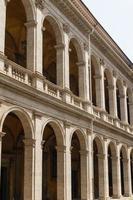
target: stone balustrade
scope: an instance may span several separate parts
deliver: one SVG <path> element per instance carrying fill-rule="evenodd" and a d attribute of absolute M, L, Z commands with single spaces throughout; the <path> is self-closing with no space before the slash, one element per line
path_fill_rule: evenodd
<path fill-rule="evenodd" d="M 29 70 L 19 65 L 8 59 L 4 55 L 0 54 L 0 62 L 1 60 L 4 64 L 4 68 L 0 68 L 0 73 L 4 74 L 16 80 L 32 87 L 34 87 L 34 80 L 35 74 Z M 93 114 L 96 118 L 101 119 L 106 122 L 118 128 L 131 134 L 133 134 L 133 129 L 131 125 L 125 124 L 121 121 L 118 119 L 114 119 L 111 115 L 106 112 L 103 112 L 99 107 L 93 106 L 92 107 L 92 112 L 89 114 Z M 49 81 L 44 77 L 43 80 L 43 92 L 53 97 L 62 101 L 63 101 L 63 94 L 64 90 L 61 87 L 54 84 Z M 85 111 L 87 110 L 84 107 L 84 100 L 79 97 L 78 97 L 71 92 L 70 95 L 70 100 L 69 104 L 70 104 L 75 107 Z"/>

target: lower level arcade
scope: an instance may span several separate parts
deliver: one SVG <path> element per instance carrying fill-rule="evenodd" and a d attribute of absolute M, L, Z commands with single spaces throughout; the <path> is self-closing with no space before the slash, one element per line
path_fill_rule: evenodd
<path fill-rule="evenodd" d="M 60 121 L 52 118 L 41 116 L 35 113 L 34 118 L 25 110 L 17 107 L 15 108 L 11 108 L 2 112 L 0 123 L 1 133 L 0 131 L 1 157 L 1 181 L 0 200 L 71 200 L 85 200 L 114 198 L 117 199 L 125 197 L 131 197 L 133 194 L 133 148 L 119 142 L 104 137 L 85 129 L 81 129 L 70 124 L 63 123 Z"/>

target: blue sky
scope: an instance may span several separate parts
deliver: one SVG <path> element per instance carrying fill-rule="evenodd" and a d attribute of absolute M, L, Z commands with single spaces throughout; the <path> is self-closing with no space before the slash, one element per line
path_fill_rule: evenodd
<path fill-rule="evenodd" d="M 83 0 L 83 1 L 87 6 L 92 13 L 100 23 L 115 41 L 128 57 L 133 63 L 133 0 Z"/>

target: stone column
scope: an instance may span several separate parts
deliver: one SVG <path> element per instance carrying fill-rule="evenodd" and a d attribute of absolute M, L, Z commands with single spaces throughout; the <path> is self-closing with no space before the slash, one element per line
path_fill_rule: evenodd
<path fill-rule="evenodd" d="M 35 137 L 36 141 L 35 152 L 35 173 L 34 171 L 35 175 L 35 183 L 34 181 L 35 186 L 34 191 L 34 199 L 37 200 L 41 200 L 42 198 L 42 142 L 43 144 L 42 139 L 43 136 L 41 135 L 42 127 L 42 119 L 40 115 L 39 114 L 35 114 L 35 120 L 34 118 L 35 124 L 34 122 L 35 126 Z"/>
<path fill-rule="evenodd" d="M 128 148 L 128 167 L 127 165 L 128 169 L 128 196 L 131 196 L 132 194 L 132 181 L 131 178 L 132 180 L 131 173 L 131 164 L 130 151 L 132 149 Z"/>
<path fill-rule="evenodd" d="M 108 167 L 108 142 L 106 138 L 104 138 L 104 152 L 105 156 L 104 159 L 105 157 L 104 162 L 104 196 L 105 200 L 107 198 L 109 198 L 109 182 Z"/>
<path fill-rule="evenodd" d="M 90 105 L 90 73 L 89 75 L 90 72 L 90 68 L 91 68 L 90 64 L 91 66 L 89 58 L 89 52 L 90 50 L 88 46 L 86 45 L 84 45 L 84 52 L 85 66 L 85 78 L 84 76 L 85 84 L 85 92 L 84 97 L 85 101 L 89 103 Z"/>
<path fill-rule="evenodd" d="M 112 115 L 115 119 L 117 117 L 116 110 L 117 110 L 116 103 L 116 90 L 115 92 L 116 89 L 114 85 L 110 85 L 108 86 L 109 94 L 109 106 L 111 117 Z"/>
<path fill-rule="evenodd" d="M 118 157 L 117 156 L 113 156 L 111 157 L 112 161 L 112 178 L 113 192 L 113 198 L 117 198 L 115 199 L 119 198 L 118 191 L 118 184 L 119 186 L 118 179 L 118 165 L 117 167 L 118 161 Z"/>
<path fill-rule="evenodd" d="M 116 151 L 117 149 L 116 156 L 116 165 L 117 169 L 116 170 L 116 174 L 115 174 L 115 170 L 114 172 L 114 176 L 115 175 L 116 175 L 116 177 L 115 181 L 116 179 L 116 187 L 115 194 L 116 192 L 116 197 L 119 198 L 121 197 L 121 174 L 120 159 L 120 145 L 118 142 L 117 147 Z"/>
<path fill-rule="evenodd" d="M 72 198 L 72 190 L 71 192 L 72 188 L 71 173 L 71 146 L 70 142 L 71 142 L 70 138 L 72 129 L 71 128 L 69 123 L 65 123 L 64 125 L 65 129 L 66 146 L 65 159 L 65 200 L 71 200 Z"/>
<path fill-rule="evenodd" d="M 64 84 L 63 89 L 64 89 L 63 96 L 63 100 L 68 103 L 70 103 L 71 100 L 70 95 L 71 93 L 70 88 L 69 73 L 69 37 L 70 29 L 68 24 L 63 24 L 64 41 L 64 60 L 63 65 L 64 77 L 63 75 L 64 82 L 63 80 Z"/>
<path fill-rule="evenodd" d="M 117 110 L 117 106 L 116 91 L 116 75 L 114 72 L 113 77 L 113 85 L 108 87 L 110 88 L 109 91 L 110 105 L 111 106 L 112 106 L 110 110 L 112 112 L 110 113 L 114 118 L 118 118 Z"/>
<path fill-rule="evenodd" d="M 24 167 L 24 199 L 27 200 L 33 200 L 34 198 L 34 177 L 33 179 L 34 175 L 34 154 L 35 140 L 31 139 L 24 139 Z"/>
<path fill-rule="evenodd" d="M 131 191 L 129 180 L 129 170 L 128 172 L 129 168 L 129 165 L 128 167 L 129 163 L 129 159 L 123 158 L 122 160 L 123 164 L 123 168 L 124 178 L 124 195 L 125 197 L 129 197 L 130 195 L 130 191 L 131 193 L 130 189 Z"/>
<path fill-rule="evenodd" d="M 64 146 L 58 146 L 56 147 L 57 151 L 57 200 L 65 200 L 65 159 L 66 147 Z"/>
<path fill-rule="evenodd" d="M 104 178 L 105 174 L 104 176 L 104 169 L 105 171 L 104 167 L 104 163 L 105 155 L 101 154 L 96 155 L 98 156 L 98 162 L 99 170 L 98 168 L 99 172 L 98 170 L 99 178 L 99 198 L 100 200 L 104 200 L 105 198 L 105 190 L 104 183 L 105 179 L 104 181 L 105 176 Z"/>
<path fill-rule="evenodd" d="M 120 94 L 120 103 L 121 117 L 121 121 L 125 123 L 126 125 L 128 123 L 127 110 L 127 101 L 126 92 L 126 88 L 127 87 L 123 86 L 124 87 L 123 94 Z"/>
<path fill-rule="evenodd" d="M 39 90 L 43 91 L 43 80 L 44 78 L 42 74 L 43 70 L 43 36 L 42 38 L 44 29 L 42 26 L 42 22 L 43 18 L 42 12 L 38 7 L 36 10 L 36 23 L 37 21 L 36 30 L 36 35 L 35 52 L 35 68 L 34 73 L 35 71 L 34 80 L 34 87 L 38 89 Z M 31 36 L 34 37 L 34 36 L 35 35 Z"/>
<path fill-rule="evenodd" d="M 1 166 L 2 152 L 2 137 L 5 136 L 6 133 L 2 132 L 0 132 L 0 185 L 1 183 Z"/>
<path fill-rule="evenodd" d="M 0 71 L 4 71 L 4 62 L 2 58 L 4 56 L 5 50 L 5 36 L 6 20 L 6 3 L 8 3 L 8 1 L 2 0 L 4 1 L 0 1 Z"/>
<path fill-rule="evenodd" d="M 94 77 L 95 81 L 96 91 L 96 104 L 100 109 L 102 107 L 101 98 L 101 82 L 102 76 L 100 75 L 95 75 Z"/>
<path fill-rule="evenodd" d="M 35 70 L 36 64 L 35 60 L 36 56 L 36 32 L 37 22 L 33 20 L 34 21 L 29 21 L 26 23 L 25 24 L 25 25 L 27 29 L 27 69 L 32 70 L 30 71 L 35 72 L 36 68 Z"/>
<path fill-rule="evenodd" d="M 92 200 L 93 198 L 93 144 L 91 130 L 88 130 L 88 186 L 89 198 L 87 199 Z"/>
<path fill-rule="evenodd" d="M 133 126 L 133 102 L 129 101 L 129 109 L 130 121 L 130 125 Z"/>
<path fill-rule="evenodd" d="M 80 62 L 76 63 L 78 67 L 79 79 L 79 97 L 83 99 L 85 99 L 85 91 L 86 93 L 85 88 L 85 63 L 83 62 Z"/>
<path fill-rule="evenodd" d="M 88 162 L 88 151 L 82 150 L 80 151 L 81 167 L 81 199 L 84 200 L 88 200 L 89 198 L 89 194 L 88 179 L 89 181 L 88 176 L 88 171 L 89 167 Z"/>
<path fill-rule="evenodd" d="M 58 44 L 55 46 L 56 50 L 56 58 L 57 62 L 56 66 L 57 74 L 57 85 L 63 88 L 64 86 L 64 63 L 65 65 L 64 60 L 64 48 L 65 48 L 64 44 Z"/>
<path fill-rule="evenodd" d="M 100 93 L 101 97 L 100 95 L 101 99 L 101 104 L 100 106 L 104 112 L 105 110 L 105 94 L 104 81 L 104 61 L 102 60 L 100 61 L 101 69 L 101 89 L 100 87 L 101 91 L 101 95 Z"/>

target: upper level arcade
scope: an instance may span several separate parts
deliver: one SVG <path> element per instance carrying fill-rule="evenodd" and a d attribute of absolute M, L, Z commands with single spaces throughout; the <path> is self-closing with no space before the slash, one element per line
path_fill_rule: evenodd
<path fill-rule="evenodd" d="M 62 103 L 75 107 L 98 119 L 130 133 L 133 133 L 132 125 L 133 125 L 133 90 L 131 62 L 125 55 L 84 6 L 81 1 L 73 0 L 71 3 L 67 1 L 59 3 L 51 0 L 43 1 L 21 0 L 9 0 L 11 1 L 0 0 L 0 5 L 1 11 L 0 16 L 1 20 L 0 27 L 0 75 L 2 81 L 6 81 L 7 76 L 12 86 L 13 79 L 18 81 L 27 88 L 31 87 L 49 96 L 49 98 L 54 98 L 56 103 L 56 99 Z"/>

